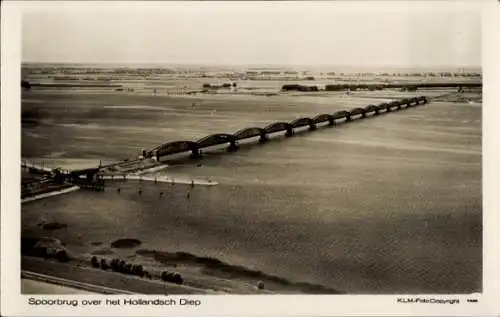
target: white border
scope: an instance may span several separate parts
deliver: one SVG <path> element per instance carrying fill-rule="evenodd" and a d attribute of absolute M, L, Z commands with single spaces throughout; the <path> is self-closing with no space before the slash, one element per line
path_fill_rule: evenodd
<path fill-rule="evenodd" d="M 131 309 L 108 306 L 86 308 L 82 306 L 70 308 L 64 306 L 50 307 L 35 307 L 27 305 L 27 296 L 20 296 L 20 238 L 20 174 L 17 169 L 20 164 L 20 88 L 21 6 L 40 7 L 41 3 L 16 1 L 3 1 L 1 8 L 1 66 L 1 96 L 2 100 L 1 119 L 1 204 L 2 208 L 1 235 L 1 305 L 1 315 L 56 316 L 103 316 L 108 315 L 137 316 L 141 315 L 158 316 L 317 316 L 371 315 L 470 316 L 491 316 L 500 314 L 500 267 L 498 243 L 500 236 L 496 231 L 500 228 L 499 216 L 500 206 L 497 196 L 500 188 L 500 123 L 500 102 L 497 91 L 500 80 L 500 63 L 496 61 L 500 54 L 500 38 L 497 33 L 500 28 L 500 7 L 498 1 L 475 1 L 471 2 L 455 1 L 424 1 L 411 4 L 401 1 L 391 1 L 376 3 L 369 1 L 359 1 L 343 4 L 341 9 L 352 10 L 390 11 L 405 10 L 446 10 L 451 5 L 464 9 L 481 6 L 483 15 L 482 25 L 483 79 L 483 206 L 484 236 L 483 294 L 479 295 L 479 304 L 466 304 L 466 296 L 435 296 L 435 298 L 460 298 L 461 305 L 413 304 L 396 304 L 396 296 L 356 296 L 352 295 L 332 296 L 286 296 L 282 295 L 270 296 L 188 296 L 192 299 L 199 298 L 203 305 L 197 308 L 176 306 L 172 307 L 137 306 Z M 133 7 L 157 6 L 165 3 L 107 2 L 103 3 L 78 1 L 71 3 L 44 4 L 59 7 L 74 7 L 103 5 L 114 8 L 120 6 Z M 288 9 L 300 9 L 301 3 L 267 3 L 261 7 L 286 5 Z M 181 3 L 180 5 L 197 5 L 202 10 L 206 9 L 209 3 Z M 120 296 L 120 298 L 157 298 L 154 296 L 134 296 Z M 229 7 L 242 4 L 220 2 L 218 6 Z M 69 299 L 80 298 L 89 298 L 89 296 L 64 296 Z M 306 5 L 331 5 L 325 1 Z M 90 296 L 103 300 L 111 296 Z M 432 296 L 422 295 L 426 299 Z"/>

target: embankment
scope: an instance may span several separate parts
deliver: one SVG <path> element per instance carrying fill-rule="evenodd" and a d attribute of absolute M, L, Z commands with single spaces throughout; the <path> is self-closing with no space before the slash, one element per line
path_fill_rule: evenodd
<path fill-rule="evenodd" d="M 46 276 L 53 276 L 52 280 L 57 284 L 95 291 L 95 288 L 89 289 L 89 285 L 103 286 L 113 289 L 146 293 L 156 293 L 165 288 L 172 294 L 220 293 L 243 294 L 275 293 L 290 294 L 340 294 L 340 290 L 306 282 L 295 282 L 288 279 L 268 274 L 242 266 L 226 263 L 216 258 L 200 256 L 185 252 L 170 252 L 136 248 L 142 244 L 140 240 L 128 238 L 115 240 L 111 242 L 107 252 L 93 252 L 94 256 L 90 259 L 85 255 L 78 255 L 66 248 L 63 242 L 54 238 L 33 238 L 23 237 L 22 242 L 22 270 Z M 127 252 L 126 261 L 122 263 L 124 268 L 139 265 L 147 271 L 147 276 L 132 274 L 112 269 L 106 263 L 121 262 L 120 249 L 135 249 L 134 253 Z M 163 279 L 164 272 L 180 272 L 183 280 L 181 284 L 173 285 Z M 55 256 L 63 251 L 66 257 Z M 44 277 L 43 281 L 51 282 Z M 68 284 L 64 281 L 74 281 Z M 131 288 L 128 284 L 135 284 Z"/>
<path fill-rule="evenodd" d="M 21 266 L 23 272 L 31 272 L 31 277 L 36 276 L 33 274 L 49 276 L 53 279 L 59 282 L 70 283 L 72 287 L 92 287 L 93 291 L 98 291 L 102 293 L 113 294 L 162 294 L 166 295 L 173 294 L 205 294 L 210 292 L 202 290 L 185 287 L 178 285 L 143 279 L 132 276 L 124 275 L 107 271 L 103 271 L 86 267 L 49 261 L 31 257 L 22 257 Z"/>
<path fill-rule="evenodd" d="M 313 294 L 341 294 L 341 291 L 321 285 L 304 282 L 296 282 L 280 277 L 267 274 L 265 272 L 254 270 L 241 266 L 229 264 L 215 258 L 199 256 L 184 252 L 168 252 L 144 249 L 136 250 L 136 253 L 145 257 L 149 257 L 162 264 L 169 265 L 190 266 L 199 267 L 202 273 L 206 275 L 233 280 L 239 280 L 246 283 L 250 283 L 256 285 L 260 283 L 271 290 L 290 292 Z"/>

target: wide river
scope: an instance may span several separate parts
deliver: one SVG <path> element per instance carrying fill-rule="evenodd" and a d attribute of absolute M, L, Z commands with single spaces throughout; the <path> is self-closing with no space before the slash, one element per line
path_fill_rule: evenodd
<path fill-rule="evenodd" d="M 69 228 L 51 233 L 77 249 L 85 251 L 91 250 L 93 242 L 109 242 L 119 238 L 136 238 L 143 242 L 142 248 L 170 251 L 182 251 L 219 258 L 224 261 L 294 280 L 321 284 L 352 293 L 468 293 L 482 290 L 481 104 L 437 102 L 415 108 L 298 135 L 293 138 L 279 138 L 266 144 L 243 145 L 238 152 L 209 154 L 199 162 L 177 162 L 161 173 L 214 179 L 219 185 L 210 187 L 195 187 L 187 198 L 187 186 L 126 183 L 120 193 L 113 189 L 98 193 L 80 190 L 72 193 L 24 204 L 22 208 L 23 231 L 34 230 L 41 221 L 57 221 L 67 223 Z M 185 97 L 112 94 L 36 92 L 23 92 L 23 111 L 37 111 L 38 125 L 24 125 L 22 137 L 22 157 L 55 165 L 65 165 L 90 160 L 95 165 L 99 160 L 108 161 L 135 157 L 139 148 L 150 148 L 170 140 L 195 140 L 210 133 L 231 132 L 250 126 L 264 126 L 276 120 L 283 121 L 406 97 L 408 93 L 390 93 L 317 96 L 235 96 Z M 137 186 L 143 189 L 142 195 L 138 195 Z"/>

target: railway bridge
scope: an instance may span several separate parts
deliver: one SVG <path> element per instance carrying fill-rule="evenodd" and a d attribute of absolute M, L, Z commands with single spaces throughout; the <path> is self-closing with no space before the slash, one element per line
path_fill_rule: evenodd
<path fill-rule="evenodd" d="M 182 153 L 188 153 L 193 158 L 198 158 L 202 156 L 202 150 L 209 147 L 227 144 L 229 153 L 238 149 L 238 141 L 254 138 L 258 138 L 259 142 L 266 142 L 273 134 L 284 132 L 286 137 L 292 137 L 298 128 L 307 127 L 309 131 L 314 131 L 322 124 L 333 126 L 340 122 L 347 122 L 377 116 L 382 113 L 386 113 L 414 107 L 428 103 L 428 99 L 425 95 L 420 97 L 409 98 L 376 105 L 368 105 L 364 107 L 358 107 L 348 110 L 343 110 L 332 113 L 320 114 L 311 118 L 307 117 L 298 118 L 290 122 L 274 122 L 262 128 L 258 127 L 250 127 L 239 130 L 232 134 L 226 133 L 219 133 L 206 136 L 196 141 L 191 141 L 185 140 L 168 142 L 160 145 L 150 150 L 144 150 L 142 155 L 146 158 L 155 158 L 158 162 L 161 157 Z"/>

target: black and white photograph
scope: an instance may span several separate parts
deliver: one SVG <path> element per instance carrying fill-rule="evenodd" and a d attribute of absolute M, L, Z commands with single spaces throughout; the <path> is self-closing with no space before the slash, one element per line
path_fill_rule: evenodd
<path fill-rule="evenodd" d="M 60 277 L 82 291 L 150 293 L 320 294 L 449 293 L 481 292 L 481 110 L 480 15 L 471 13 L 410 13 L 404 17 L 389 13 L 322 14 L 321 6 L 305 5 L 300 15 L 280 15 L 262 6 L 248 13 L 235 6 L 203 12 L 183 6 L 156 11 L 108 11 L 92 5 L 88 11 L 32 11 L 23 16 L 21 125 L 22 273 L 28 293 L 33 280 L 57 281 Z"/>
<path fill-rule="evenodd" d="M 483 290 L 483 254 L 482 131 L 483 88 L 481 12 L 473 6 L 454 5 L 452 0 L 441 10 L 379 8 L 354 10 L 345 1 L 319 2 L 168 2 L 116 5 L 79 1 L 77 5 L 54 4 L 28 5 L 22 12 L 20 50 L 20 167 L 20 195 L 20 288 L 23 295 L 132 295 L 343 295 L 480 294 Z"/>

